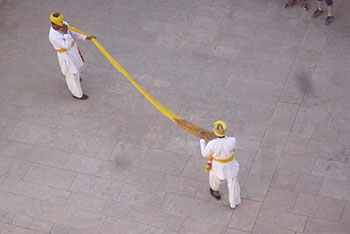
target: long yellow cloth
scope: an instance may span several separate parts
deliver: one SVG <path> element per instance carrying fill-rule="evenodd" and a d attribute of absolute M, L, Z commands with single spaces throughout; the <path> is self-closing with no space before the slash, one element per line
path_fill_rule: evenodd
<path fill-rule="evenodd" d="M 114 59 L 96 39 L 92 37 L 92 41 L 95 45 L 100 51 L 115 68 L 126 78 L 138 89 L 140 93 L 142 93 L 147 100 L 164 115 L 188 132 L 198 137 L 199 137 L 199 130 L 203 131 L 205 136 L 206 141 L 216 138 L 215 134 L 207 130 L 197 126 L 183 119 L 179 116 L 174 113 L 159 102 L 154 98 L 145 90 L 141 86 L 137 84 L 120 64 Z M 91 36 L 91 35 L 68 25 L 68 29 L 76 32 L 86 36 Z"/>

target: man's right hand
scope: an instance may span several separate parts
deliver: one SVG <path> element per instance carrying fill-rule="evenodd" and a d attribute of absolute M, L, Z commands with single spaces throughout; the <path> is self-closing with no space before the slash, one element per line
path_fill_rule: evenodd
<path fill-rule="evenodd" d="M 204 139 L 205 137 L 205 133 L 202 129 L 201 131 L 200 129 L 199 134 L 200 139 Z"/>
<path fill-rule="evenodd" d="M 63 24 L 61 30 L 62 28 L 62 32 L 65 34 L 69 33 L 68 32 L 68 28 L 66 24 Z"/>

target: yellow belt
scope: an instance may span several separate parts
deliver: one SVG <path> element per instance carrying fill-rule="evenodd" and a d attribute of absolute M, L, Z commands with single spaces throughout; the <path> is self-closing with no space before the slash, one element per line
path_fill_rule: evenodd
<path fill-rule="evenodd" d="M 63 49 L 58 49 L 57 52 L 62 53 L 67 51 L 67 49 L 61 48 Z M 71 42 L 71 46 L 72 48 L 75 44 L 75 40 L 73 40 L 72 44 Z"/>
<path fill-rule="evenodd" d="M 232 161 L 235 157 L 233 154 L 232 156 L 226 159 L 217 159 L 213 157 L 212 156 L 213 161 L 219 162 L 222 163 L 228 163 Z"/>

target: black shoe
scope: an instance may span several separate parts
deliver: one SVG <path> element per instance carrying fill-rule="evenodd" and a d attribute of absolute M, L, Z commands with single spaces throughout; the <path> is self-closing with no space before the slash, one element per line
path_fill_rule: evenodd
<path fill-rule="evenodd" d="M 210 188 L 210 190 L 209 190 L 212 196 L 213 196 L 218 200 L 222 199 L 221 198 L 220 194 L 218 195 L 217 195 L 213 192 L 216 192 L 214 190 Z"/>
<path fill-rule="evenodd" d="M 80 83 L 82 80 L 82 78 L 80 78 Z"/>
<path fill-rule="evenodd" d="M 83 100 L 85 100 L 89 98 L 87 95 L 83 94 L 82 98 L 81 96 L 80 98 L 73 95 L 73 98 Z"/>
<path fill-rule="evenodd" d="M 319 10 L 318 7 L 313 13 L 312 18 L 316 18 L 317 17 L 323 13 L 323 10 Z"/>
<path fill-rule="evenodd" d="M 325 25 L 328 25 L 333 22 L 334 18 L 334 16 L 327 16 L 325 20 Z"/>

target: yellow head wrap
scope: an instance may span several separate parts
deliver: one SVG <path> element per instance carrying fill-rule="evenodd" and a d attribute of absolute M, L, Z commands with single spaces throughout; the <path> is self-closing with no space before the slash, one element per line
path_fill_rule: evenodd
<path fill-rule="evenodd" d="M 215 135 L 219 137 L 223 137 L 226 136 L 227 132 L 227 127 L 226 123 L 220 120 L 214 123 L 214 131 Z"/>
<path fill-rule="evenodd" d="M 50 15 L 50 21 L 55 24 L 59 26 L 62 26 L 63 24 L 64 17 L 62 13 L 56 12 L 52 12 Z M 57 13 L 59 14 L 58 17 L 53 16 L 58 14 Z"/>

